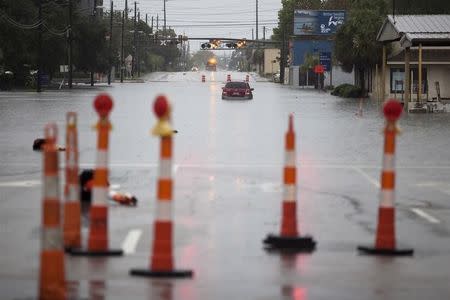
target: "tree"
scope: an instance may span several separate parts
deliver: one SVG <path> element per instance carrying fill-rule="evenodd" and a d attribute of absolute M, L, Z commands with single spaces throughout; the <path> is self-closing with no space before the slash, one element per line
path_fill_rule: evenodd
<path fill-rule="evenodd" d="M 364 81 L 364 74 L 366 70 L 380 62 L 381 49 L 382 45 L 376 41 L 377 34 L 387 13 L 387 4 L 385 0 L 355 0 L 352 5 L 351 9 L 346 21 L 339 29 L 336 35 L 335 46 L 335 56 L 343 65 L 344 70 L 351 71 L 354 65 L 359 74 L 359 84 L 362 90 L 365 90 Z"/>
<path fill-rule="evenodd" d="M 396 14 L 450 14 L 450 1 L 434 0 L 395 0 Z M 391 8 L 394 0 L 390 0 L 390 6 Z"/>
<path fill-rule="evenodd" d="M 209 59 L 215 57 L 215 55 L 212 51 L 206 50 L 200 50 L 196 52 L 195 52 L 192 57 L 191 60 L 192 65 L 197 66 L 197 67 L 204 66 Z"/>
<path fill-rule="evenodd" d="M 106 25 L 103 22 L 92 19 L 92 17 L 81 17 L 78 21 L 74 29 L 74 62 L 77 68 L 77 70 L 87 72 L 106 72 L 108 69 L 108 46 L 105 38 L 107 31 Z"/>

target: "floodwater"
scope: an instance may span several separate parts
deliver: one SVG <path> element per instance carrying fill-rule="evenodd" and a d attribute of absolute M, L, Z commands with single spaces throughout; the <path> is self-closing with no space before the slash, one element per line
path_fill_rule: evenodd
<path fill-rule="evenodd" d="M 42 157 L 31 149 L 33 139 L 43 136 L 43 127 L 49 122 L 56 122 L 59 129 L 59 143 L 64 144 L 65 113 L 69 111 L 77 111 L 81 168 L 91 168 L 95 165 L 96 133 L 92 128 L 98 119 L 91 102 L 99 92 L 108 92 L 114 100 L 110 146 L 110 182 L 121 190 L 134 194 L 139 200 L 137 207 L 125 207 L 112 204 L 109 210 L 109 236 L 111 248 L 127 248 L 126 256 L 113 258 L 87 258 L 66 256 L 65 264 L 69 299 L 314 299 L 445 299 L 449 297 L 450 257 L 450 153 L 450 114 L 404 114 L 399 123 L 402 132 L 397 138 L 396 163 L 396 232 L 398 245 L 415 249 L 413 257 L 377 257 L 362 255 L 356 251 L 357 244 L 373 244 L 377 219 L 380 170 L 381 166 L 384 122 L 380 104 L 367 99 L 340 99 L 323 92 L 282 86 L 250 74 L 250 84 L 254 89 L 254 100 L 221 100 L 221 90 L 228 74 L 235 80 L 244 80 L 247 73 L 229 72 L 187 72 L 183 73 L 157 73 L 148 75 L 143 83 L 115 83 L 111 87 L 79 88 L 72 91 L 16 92 L 0 93 L 0 288 L 2 299 L 34 299 L 37 295 L 39 271 Z M 153 99 L 159 94 L 166 94 L 172 105 L 172 124 L 178 132 L 174 138 L 173 250 L 176 269 L 193 270 L 192 279 L 151 279 L 128 276 L 130 268 L 149 268 L 156 207 L 156 187 L 159 153 L 159 139 L 149 134 L 156 121 L 152 108 Z M 282 176 L 284 157 L 284 135 L 287 129 L 289 114 L 293 114 L 296 135 L 298 182 L 297 204 L 298 226 L 301 234 L 311 234 L 318 244 L 314 253 L 294 255 L 265 252 L 262 241 L 267 233 L 279 233 L 283 195 Z M 129 234 L 140 236 L 135 243 L 129 243 Z M 82 239 L 87 237 L 86 219 Z M 206 83 L 201 82 L 201 74 L 206 75 Z"/>

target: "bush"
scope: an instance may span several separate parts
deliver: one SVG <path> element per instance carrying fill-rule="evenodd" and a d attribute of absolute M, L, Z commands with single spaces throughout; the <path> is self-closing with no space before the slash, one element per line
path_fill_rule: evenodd
<path fill-rule="evenodd" d="M 347 98 L 357 98 L 362 96 L 362 92 L 361 88 L 358 87 L 350 84 L 344 84 L 337 86 L 331 93 L 332 95 Z"/>

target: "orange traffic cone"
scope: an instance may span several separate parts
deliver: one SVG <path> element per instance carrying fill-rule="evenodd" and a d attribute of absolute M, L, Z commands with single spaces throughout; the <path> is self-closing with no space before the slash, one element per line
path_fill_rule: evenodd
<path fill-rule="evenodd" d="M 74 255 L 103 256 L 120 256 L 124 252 L 120 249 L 114 250 L 108 248 L 108 155 L 109 133 L 111 129 L 111 125 L 109 121 L 109 114 L 112 109 L 113 103 L 111 97 L 107 94 L 103 93 L 98 95 L 94 101 L 94 106 L 99 116 L 99 121 L 96 127 L 98 131 L 97 154 L 97 158 L 96 167 L 94 171 L 94 175 L 92 193 L 92 204 L 90 210 L 90 223 L 88 243 L 88 250 L 77 249 L 69 251 Z"/>
<path fill-rule="evenodd" d="M 66 138 L 66 161 L 65 178 L 66 182 L 64 191 L 65 197 L 63 221 L 64 245 L 65 249 L 77 248 L 81 248 L 81 208 L 79 198 L 80 193 L 79 191 L 78 168 L 78 152 L 77 129 L 77 115 L 73 112 L 67 113 Z"/>
<path fill-rule="evenodd" d="M 296 196 L 297 192 L 296 181 L 296 164 L 295 141 L 295 136 L 293 124 L 293 116 L 289 115 L 289 128 L 286 134 L 285 141 L 285 150 L 284 185 L 284 197 L 282 207 L 282 220 L 280 234 L 279 236 L 269 234 L 264 241 L 268 250 L 276 250 L 274 249 L 284 250 L 310 252 L 315 249 L 316 243 L 311 236 L 299 236 L 297 229 Z"/>
<path fill-rule="evenodd" d="M 45 127 L 44 162 L 44 172 L 42 225 L 41 246 L 40 267 L 39 299 L 44 300 L 57 300 L 66 298 L 64 256 L 62 236 L 61 232 L 60 213 L 59 185 L 58 166 L 58 154 L 56 145 L 57 131 L 56 124 L 50 124 Z"/>
<path fill-rule="evenodd" d="M 175 270 L 173 260 L 172 227 L 172 191 L 173 185 L 171 176 L 172 168 L 172 139 L 173 131 L 170 124 L 170 106 L 165 96 L 158 96 L 154 103 L 154 111 L 159 119 L 158 123 L 153 130 L 153 134 L 157 135 L 161 137 L 159 176 L 157 188 L 157 201 L 156 218 L 154 222 L 154 232 L 153 251 L 150 260 L 150 269 L 131 269 L 130 275 L 153 277 L 191 277 L 194 273 L 190 270 Z"/>
<path fill-rule="evenodd" d="M 395 188 L 395 140 L 398 130 L 396 123 L 402 112 L 402 105 L 398 101 L 391 99 L 386 102 L 383 109 L 386 120 L 386 126 L 384 132 L 385 138 L 384 147 L 383 166 L 381 176 L 381 188 L 378 221 L 375 244 L 375 247 L 365 246 L 358 246 L 358 250 L 366 254 L 385 255 L 402 255 L 404 256 L 413 254 L 413 249 L 400 249 L 396 248 L 395 229 L 395 210 L 394 206 Z"/>

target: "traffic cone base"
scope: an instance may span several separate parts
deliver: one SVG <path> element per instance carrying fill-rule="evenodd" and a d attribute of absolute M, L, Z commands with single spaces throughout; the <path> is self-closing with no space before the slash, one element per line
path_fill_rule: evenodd
<path fill-rule="evenodd" d="M 63 251 L 57 250 L 47 250 L 41 253 L 40 283 L 40 299 L 47 300 L 53 300 L 66 299 L 65 294 L 66 289 L 65 286 L 64 258 Z"/>
<path fill-rule="evenodd" d="M 189 277 L 189 278 L 193 276 L 193 271 L 191 270 L 179 270 L 159 271 L 155 271 L 148 269 L 134 269 L 130 270 L 130 275 L 136 276 L 147 277 L 168 278 L 185 278 Z"/>
<path fill-rule="evenodd" d="M 406 249 L 385 249 L 368 246 L 358 246 L 357 249 L 364 254 L 372 255 L 391 256 L 411 256 L 415 253 L 413 249 L 404 248 Z"/>
<path fill-rule="evenodd" d="M 123 250 L 121 249 L 117 249 L 97 250 L 75 249 L 68 249 L 68 253 L 73 256 L 122 256 L 123 254 Z"/>
<path fill-rule="evenodd" d="M 108 249 L 107 228 L 107 217 L 108 211 L 106 206 L 97 205 L 92 205 L 90 211 L 90 232 L 88 242 L 88 249 L 73 249 L 69 251 L 70 254 L 76 256 L 119 256 L 123 255 L 123 250 L 119 249 Z"/>
<path fill-rule="evenodd" d="M 263 242 L 265 245 L 266 243 L 265 249 L 270 251 L 271 250 L 289 251 L 296 252 L 310 252 L 314 251 L 316 247 L 316 243 L 314 239 L 310 236 L 291 236 L 293 237 L 279 236 L 269 234 Z"/>

